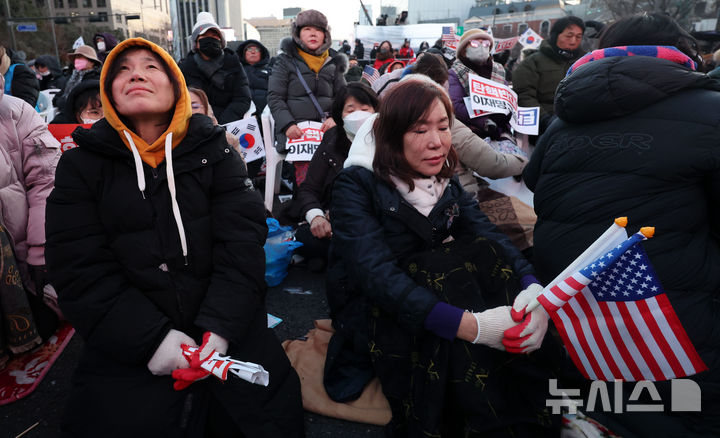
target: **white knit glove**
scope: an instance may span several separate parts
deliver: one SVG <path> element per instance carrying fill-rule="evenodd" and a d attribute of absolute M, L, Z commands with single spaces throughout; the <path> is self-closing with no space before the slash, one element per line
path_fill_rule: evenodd
<path fill-rule="evenodd" d="M 502 343 L 503 336 L 503 332 L 510 328 L 516 324 L 512 319 L 510 315 L 510 306 L 501 306 L 478 313 L 472 313 L 477 322 L 478 330 L 476 337 L 473 343 L 486 345 L 493 348 L 501 350 L 505 349 Z"/>
<path fill-rule="evenodd" d="M 171 329 L 158 347 L 147 365 L 151 373 L 158 376 L 171 374 L 173 370 L 181 368 L 188 368 L 189 364 L 183 353 L 181 345 L 187 345 L 197 347 L 197 345 L 193 339 L 184 333 L 175 329 Z"/>
<path fill-rule="evenodd" d="M 520 293 L 515 299 L 511 313 L 513 320 L 520 323 L 505 331 L 502 343 L 508 352 L 515 353 L 528 353 L 539 349 L 547 331 L 549 315 L 542 306 L 537 304 L 537 296 L 542 292 L 543 288 L 540 284 L 534 283 Z M 528 312 L 528 307 L 529 303 L 533 309 Z"/>

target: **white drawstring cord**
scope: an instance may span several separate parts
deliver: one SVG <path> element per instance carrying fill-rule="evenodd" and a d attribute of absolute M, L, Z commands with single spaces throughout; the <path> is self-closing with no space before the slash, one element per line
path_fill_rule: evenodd
<path fill-rule="evenodd" d="M 173 214 L 176 222 L 181 243 L 182 250 L 186 265 L 188 264 L 187 253 L 188 255 L 186 237 L 184 227 L 180 213 L 179 206 L 176 199 L 176 191 L 172 159 L 172 132 L 169 132 L 165 139 L 165 147 L 166 169 L 169 191 L 170 191 Z"/>
<path fill-rule="evenodd" d="M 132 137 L 127 131 L 123 130 L 123 133 L 128 141 L 131 148 L 132 153 L 134 160 L 137 179 L 138 187 L 141 192 L 143 199 L 145 199 L 144 190 L 145 192 L 146 185 L 142 163 L 141 158 L 132 138 Z"/>

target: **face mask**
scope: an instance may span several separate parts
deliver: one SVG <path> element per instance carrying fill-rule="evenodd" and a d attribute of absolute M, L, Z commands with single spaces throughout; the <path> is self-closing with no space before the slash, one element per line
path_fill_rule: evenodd
<path fill-rule="evenodd" d="M 74 69 L 80 71 L 86 69 L 89 64 L 90 61 L 84 58 L 79 58 L 79 57 L 74 59 Z"/>
<path fill-rule="evenodd" d="M 384 47 L 380 49 L 380 53 L 386 54 L 389 53 L 389 49 L 385 47 Z"/>
<path fill-rule="evenodd" d="M 479 63 L 485 62 L 489 58 L 490 52 L 489 48 L 485 47 L 481 45 L 482 46 L 476 47 L 468 47 L 465 52 L 468 59 L 474 62 Z"/>
<path fill-rule="evenodd" d="M 352 142 L 356 134 L 359 129 L 363 124 L 373 113 L 366 111 L 362 111 L 354 111 L 343 118 L 343 127 L 348 137 Z"/>
<path fill-rule="evenodd" d="M 101 41 L 97 42 L 97 48 L 98 52 L 105 52 L 106 48 L 105 42 Z"/>
<path fill-rule="evenodd" d="M 48 70 L 44 72 L 37 72 L 40 76 L 44 77 L 49 75 L 52 73 Z"/>
<path fill-rule="evenodd" d="M 208 37 L 199 40 L 199 51 L 210 58 L 215 58 L 221 55 L 223 51 L 222 50 L 221 42 L 214 38 Z"/>
<path fill-rule="evenodd" d="M 82 118 L 82 123 L 85 124 L 92 124 L 96 123 L 99 119 L 92 119 Z"/>

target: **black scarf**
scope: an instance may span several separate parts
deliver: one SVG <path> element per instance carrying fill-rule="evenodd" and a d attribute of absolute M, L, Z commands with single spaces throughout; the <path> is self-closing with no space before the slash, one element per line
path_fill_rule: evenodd
<path fill-rule="evenodd" d="M 224 55 L 208 60 L 203 59 L 200 54 L 196 52 L 193 54 L 193 58 L 202 74 L 218 89 L 224 89 L 225 81 L 227 74 L 226 72 L 222 70 L 224 58 Z"/>

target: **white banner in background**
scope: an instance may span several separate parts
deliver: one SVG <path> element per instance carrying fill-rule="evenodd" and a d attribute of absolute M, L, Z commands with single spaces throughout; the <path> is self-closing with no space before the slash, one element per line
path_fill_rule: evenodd
<path fill-rule="evenodd" d="M 538 135 L 539 117 L 539 107 L 523 108 L 525 107 L 518 107 L 517 100 L 517 94 L 511 89 L 503 84 L 501 84 L 474 74 L 469 74 L 471 107 L 474 110 L 478 110 L 492 113 L 511 114 L 510 124 L 517 132 L 525 134 L 534 135 Z"/>
<path fill-rule="evenodd" d="M 223 125 L 228 132 L 238 138 L 241 147 L 240 152 L 246 162 L 252 162 L 265 156 L 264 144 L 257 121 L 254 117 L 248 117 L 243 119 L 228 123 Z"/>
<path fill-rule="evenodd" d="M 416 24 L 397 26 L 383 26 L 361 25 L 355 26 L 355 37 L 361 40 L 365 48 L 366 53 L 369 54 L 372 48 L 374 43 L 386 40 L 390 41 L 393 47 L 399 49 L 402 45 L 405 38 L 410 39 L 413 50 L 417 49 L 423 41 L 428 42 L 432 46 L 437 39 L 441 38 L 443 26 L 451 26 L 455 29 L 455 24 L 451 23 L 425 23 L 421 24 Z"/>
<path fill-rule="evenodd" d="M 310 161 L 312 157 L 322 140 L 323 136 L 321 129 L 322 123 L 311 121 L 307 121 L 296 124 L 303 131 L 303 137 L 292 140 L 288 139 L 286 146 L 287 152 L 286 160 L 291 162 L 298 161 Z"/>

